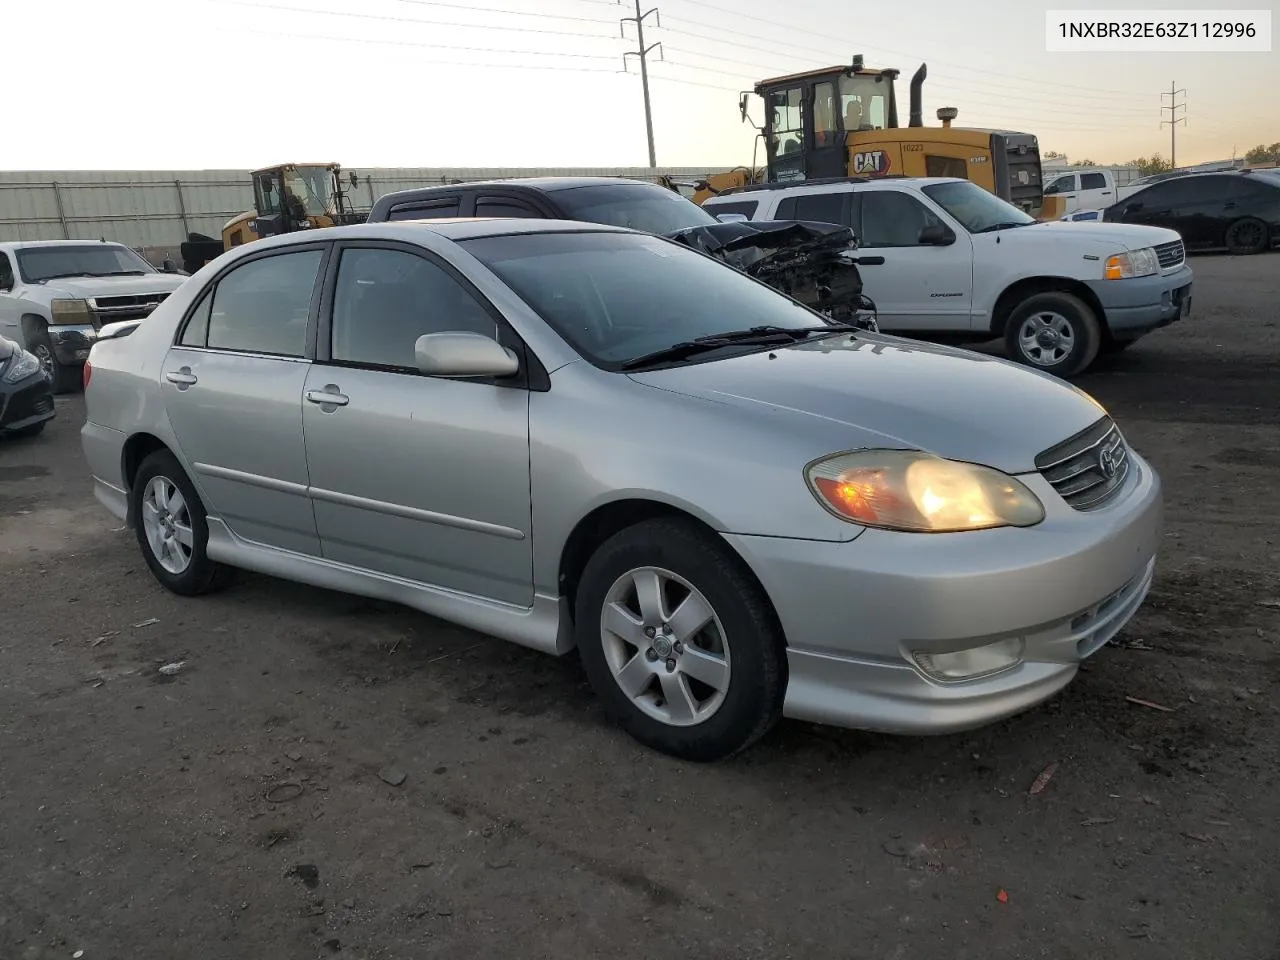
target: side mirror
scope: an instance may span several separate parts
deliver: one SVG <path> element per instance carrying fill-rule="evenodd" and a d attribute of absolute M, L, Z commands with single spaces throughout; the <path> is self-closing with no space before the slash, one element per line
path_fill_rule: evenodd
<path fill-rule="evenodd" d="M 716 219 L 723 223 L 743 222 L 747 222 L 748 218 L 744 214 L 738 213 L 728 213 L 716 214 Z"/>
<path fill-rule="evenodd" d="M 1143 202 L 1139 201 L 1135 202 L 1131 202 L 1124 207 L 1124 214 L 1136 213 L 1142 210 L 1144 206 Z"/>
<path fill-rule="evenodd" d="M 512 351 L 502 346 L 492 337 L 458 330 L 420 336 L 415 343 L 415 357 L 418 369 L 425 374 L 437 376 L 466 377 L 504 377 L 516 374 L 519 369 L 518 359 Z"/>
<path fill-rule="evenodd" d="M 944 224 L 940 223 L 928 224 L 921 231 L 918 238 L 918 243 L 922 245 L 933 245 L 944 246 L 953 244 L 956 239 L 954 232 Z"/>
<path fill-rule="evenodd" d="M 175 263 L 171 258 L 166 258 L 162 261 L 161 270 L 162 272 L 171 274 L 177 272 L 177 268 Z"/>

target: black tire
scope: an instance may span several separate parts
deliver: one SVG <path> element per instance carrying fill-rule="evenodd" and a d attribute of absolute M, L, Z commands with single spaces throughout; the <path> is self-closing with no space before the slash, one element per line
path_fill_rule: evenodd
<path fill-rule="evenodd" d="M 59 363 L 50 338 L 44 330 L 32 337 L 27 349 L 40 361 L 41 365 L 51 376 L 53 382 L 52 386 L 54 394 L 64 394 L 72 392 L 82 384 L 82 367 L 78 365 L 70 366 Z"/>
<path fill-rule="evenodd" d="M 220 589 L 230 583 L 234 570 L 209 559 L 206 553 L 208 536 L 207 515 L 196 491 L 175 457 L 167 450 L 158 450 L 146 457 L 134 477 L 130 492 L 130 507 L 135 533 L 144 558 L 156 579 L 170 591 L 183 596 L 196 596 Z M 162 477 L 178 488 L 186 505 L 193 540 L 188 564 L 182 572 L 174 573 L 163 566 L 149 543 L 143 520 L 143 502 L 148 484 L 156 477 Z"/>
<path fill-rule="evenodd" d="M 1264 221 L 1251 217 L 1244 217 L 1231 223 L 1225 233 L 1225 243 L 1228 250 L 1232 255 L 1250 255 L 1264 252 L 1269 246 L 1269 227 Z"/>
<path fill-rule="evenodd" d="M 580 657 L 587 675 L 608 716 L 636 740 L 652 749 L 693 762 L 714 762 L 742 750 L 767 733 L 780 717 L 786 685 L 785 642 L 765 594 L 731 550 L 691 523 L 676 518 L 646 521 L 619 532 L 602 544 L 587 563 L 578 588 L 575 607 L 575 631 Z M 675 726 L 647 714 L 620 688 L 609 665 L 600 622 L 611 587 L 630 571 L 650 566 L 663 568 L 691 583 L 707 600 L 719 621 L 729 653 L 729 679 L 719 707 L 704 720 L 687 726 Z M 662 676 L 658 676 L 652 687 L 660 690 Z M 679 649 L 672 656 L 685 656 Z"/>
<path fill-rule="evenodd" d="M 1070 293 L 1054 291 L 1032 295 L 1014 307 L 1005 328 L 1005 343 L 1010 359 L 1058 377 L 1065 378 L 1079 374 L 1090 366 L 1096 358 L 1102 345 L 1101 327 L 1093 310 L 1080 298 Z M 1036 318 L 1050 331 L 1058 335 L 1057 349 L 1047 344 L 1030 350 L 1023 348 L 1023 333 L 1033 331 Z M 1064 343 L 1061 329 L 1064 325 L 1070 336 L 1069 343 Z M 1054 353 L 1067 346 L 1065 354 L 1054 359 Z"/>

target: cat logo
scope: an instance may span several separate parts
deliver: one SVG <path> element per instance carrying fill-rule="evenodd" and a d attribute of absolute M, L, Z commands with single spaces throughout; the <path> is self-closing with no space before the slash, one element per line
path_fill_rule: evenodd
<path fill-rule="evenodd" d="M 852 161 L 852 171 L 854 175 L 875 176 L 885 175 L 888 171 L 890 166 L 888 154 L 883 151 L 877 150 L 853 153 Z"/>

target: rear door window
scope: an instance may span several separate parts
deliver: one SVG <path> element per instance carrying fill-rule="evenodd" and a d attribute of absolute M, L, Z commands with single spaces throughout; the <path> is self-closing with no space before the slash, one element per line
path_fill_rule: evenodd
<path fill-rule="evenodd" d="M 808 193 L 785 198 L 778 205 L 777 219 L 805 220 L 844 225 L 848 225 L 847 204 L 845 199 L 851 195 L 845 192 Z"/>
<path fill-rule="evenodd" d="M 208 320 L 207 344 L 208 348 L 301 358 L 305 356 L 310 307 L 323 254 L 320 248 L 262 257 L 234 268 L 219 280 L 213 294 L 211 311 Z M 202 318 L 197 315 L 192 318 L 198 324 Z"/>

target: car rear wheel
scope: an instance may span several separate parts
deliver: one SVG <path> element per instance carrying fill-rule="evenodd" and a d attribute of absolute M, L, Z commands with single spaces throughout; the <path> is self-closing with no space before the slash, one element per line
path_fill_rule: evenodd
<path fill-rule="evenodd" d="M 1066 292 L 1048 292 L 1031 296 L 1018 305 L 1011 314 L 1005 332 L 1006 347 L 1012 359 L 1059 377 L 1070 377 L 1083 371 L 1095 360 L 1101 347 L 1101 330 L 1093 310 L 1080 298 Z"/>
<path fill-rule="evenodd" d="M 153 574 L 166 588 L 180 595 L 194 596 L 218 589 L 230 581 L 231 569 L 208 558 L 206 551 L 208 536 L 207 515 L 196 491 L 175 457 L 168 450 L 159 450 L 148 456 L 139 467 L 131 488 L 131 507 L 136 535 L 145 559 Z"/>
<path fill-rule="evenodd" d="M 578 649 L 586 672 L 609 717 L 643 745 L 683 759 L 708 763 L 734 754 L 764 735 L 780 717 L 785 685 L 785 645 L 765 594 L 726 546 L 688 522 L 666 519 L 643 522 L 619 533 L 605 542 L 588 562 L 578 589 L 575 617 Z"/>
<path fill-rule="evenodd" d="M 1267 249 L 1269 238 L 1269 230 L 1267 224 L 1256 218 L 1246 217 L 1235 221 L 1228 228 L 1225 235 L 1225 242 L 1229 252 L 1234 255 L 1245 255 L 1261 253 Z"/>

